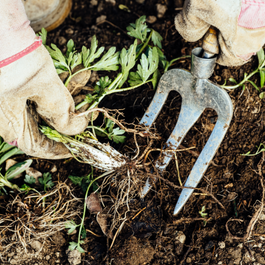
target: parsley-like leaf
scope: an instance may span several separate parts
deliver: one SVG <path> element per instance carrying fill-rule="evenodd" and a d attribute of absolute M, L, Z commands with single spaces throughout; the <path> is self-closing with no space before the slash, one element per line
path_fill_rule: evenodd
<path fill-rule="evenodd" d="M 70 234 L 80 225 L 77 225 L 72 219 L 71 221 L 67 221 L 65 224 L 65 228 L 68 229 L 68 234 Z"/>
<path fill-rule="evenodd" d="M 146 18 L 146 16 L 141 16 L 138 20 L 137 18 L 135 25 L 134 23 L 130 23 L 130 27 L 129 25 L 126 29 L 128 31 L 127 33 L 128 35 L 137 38 L 135 39 L 139 39 L 143 42 L 144 42 L 147 36 L 147 34 L 150 30 L 147 26 L 145 22 Z"/>

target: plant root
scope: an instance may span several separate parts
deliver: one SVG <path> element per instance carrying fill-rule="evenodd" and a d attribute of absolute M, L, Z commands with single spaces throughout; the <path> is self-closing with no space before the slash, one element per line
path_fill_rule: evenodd
<path fill-rule="evenodd" d="M 77 218 L 82 212 L 82 200 L 74 196 L 72 192 L 73 188 L 64 183 L 58 183 L 50 192 L 42 195 L 37 194 L 19 194 L 10 202 L 6 206 L 6 211 L 4 214 L 0 214 L 0 240 L 1 252 L 0 256 L 12 247 L 22 247 L 26 253 L 27 251 L 27 246 L 32 240 L 37 239 L 37 240 L 42 239 L 44 241 L 56 233 L 65 229 L 65 221 Z M 43 209 L 43 200 L 45 198 L 45 204 L 46 208 Z"/>

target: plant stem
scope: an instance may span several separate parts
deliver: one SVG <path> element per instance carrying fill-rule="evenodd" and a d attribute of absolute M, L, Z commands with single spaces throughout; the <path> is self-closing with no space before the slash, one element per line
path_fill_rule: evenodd
<path fill-rule="evenodd" d="M 182 59 L 186 58 L 190 58 L 192 56 L 188 55 L 186 56 L 184 56 L 173 59 L 169 62 L 165 68 L 164 72 L 167 72 L 169 67 L 176 61 Z"/>
<path fill-rule="evenodd" d="M 152 29 L 151 32 L 146 41 L 142 47 L 139 51 L 136 56 L 136 59 L 139 57 L 148 44 L 151 38 L 153 31 Z"/>
<path fill-rule="evenodd" d="M 80 247 L 80 243 L 82 228 L 84 223 L 86 211 L 86 199 L 88 195 L 89 190 L 93 183 L 99 179 L 106 176 L 106 175 L 110 174 L 115 171 L 110 171 L 108 172 L 107 172 L 92 180 L 91 181 L 88 186 L 85 194 L 84 204 L 84 208 L 81 222 L 78 235 L 78 244 Z M 92 177 L 93 175 L 93 166 L 92 168 Z"/>

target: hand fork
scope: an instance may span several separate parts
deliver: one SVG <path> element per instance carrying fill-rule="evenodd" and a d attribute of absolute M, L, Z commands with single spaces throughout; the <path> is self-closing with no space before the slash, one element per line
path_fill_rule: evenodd
<path fill-rule="evenodd" d="M 173 215 L 178 214 L 189 198 L 198 184 L 220 145 L 226 133 L 233 115 L 233 106 L 230 98 L 226 91 L 211 82 L 207 79 L 212 75 L 216 60 L 215 54 L 219 53 L 215 29 L 210 28 L 203 41 L 203 48 L 195 48 L 192 52 L 191 73 L 185 70 L 179 69 L 172 69 L 165 73 L 161 78 L 157 89 L 153 99 L 148 109 L 141 120 L 141 124 L 150 127 L 156 119 L 164 104 L 170 91 L 175 90 L 181 95 L 182 99 L 181 109 L 177 123 L 173 131 L 165 144 L 164 149 L 177 149 L 187 133 L 207 107 L 213 109 L 217 112 L 218 118 L 214 128 L 205 146 L 199 156 L 194 166 L 191 171 L 182 191 L 175 207 Z M 155 167 L 161 175 L 167 166 L 175 153 L 166 150 L 155 163 Z M 141 197 L 144 197 L 152 187 L 149 178 L 141 192 Z M 156 182 L 156 179 L 151 180 Z"/>

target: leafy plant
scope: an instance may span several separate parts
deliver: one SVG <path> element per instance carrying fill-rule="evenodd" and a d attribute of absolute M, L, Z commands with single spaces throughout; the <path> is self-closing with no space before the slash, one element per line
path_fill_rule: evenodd
<path fill-rule="evenodd" d="M 114 128 L 115 123 L 111 120 L 106 118 L 105 127 L 102 127 L 104 128 L 97 126 L 88 126 L 87 129 L 91 129 L 93 128 L 98 136 L 104 137 L 107 136 L 109 140 L 111 140 L 118 144 L 118 143 L 122 143 L 125 141 L 126 137 L 126 136 L 122 135 L 126 132 L 118 127 Z"/>
<path fill-rule="evenodd" d="M 8 169 L 5 173 L 5 174 L 0 173 L 0 189 L 7 193 L 4 187 L 8 187 L 12 189 L 20 190 L 18 186 L 10 182 L 13 179 L 18 175 L 25 171 L 31 164 L 33 161 L 30 159 L 22 162 L 17 163 Z M 8 159 L 13 156 L 17 155 L 24 154 L 20 149 L 5 142 L 4 142 L 2 138 L 0 136 L 0 166 Z"/>
<path fill-rule="evenodd" d="M 51 173 L 47 172 L 42 174 L 44 175 L 40 178 L 39 179 L 40 184 L 43 186 L 43 189 L 46 193 L 47 189 L 48 189 L 52 188 L 54 186 L 54 182 L 53 184 Z"/>
<path fill-rule="evenodd" d="M 84 193 L 86 192 L 87 188 L 91 182 L 93 183 L 92 186 L 92 190 L 95 191 L 96 191 L 98 187 L 97 183 L 93 181 L 92 176 L 92 172 L 86 176 L 78 177 L 80 176 L 74 176 L 70 175 L 69 178 L 73 183 L 73 184 L 77 185 L 81 187 Z"/>
<path fill-rule="evenodd" d="M 240 154 L 243 156 L 255 156 L 265 151 L 265 144 L 261 143 L 260 144 L 257 148 L 257 151 L 253 154 L 251 154 L 251 151 L 249 151 L 245 154 Z"/>
<path fill-rule="evenodd" d="M 250 74 L 244 73 L 244 77 L 243 80 L 238 83 L 234 78 L 229 78 L 229 81 L 236 84 L 233 86 L 226 86 L 225 83 L 222 87 L 226 89 L 234 89 L 240 87 L 244 90 L 247 82 L 251 84 L 258 92 L 264 87 L 265 79 L 265 60 L 264 51 L 262 48 L 258 53 L 257 51 L 258 63 L 258 67 L 252 72 Z M 257 73 L 259 73 L 260 79 L 260 88 L 252 81 L 249 79 Z M 261 92 L 259 96 L 262 98 L 265 96 L 264 92 Z"/>
<path fill-rule="evenodd" d="M 86 236 L 86 231 L 84 227 L 84 223 L 86 212 L 86 199 L 87 199 L 90 188 L 95 184 L 97 180 L 101 178 L 106 176 L 109 173 L 105 173 L 101 175 L 94 179 L 93 178 L 93 167 L 90 174 L 90 181 L 87 187 L 84 200 L 84 204 L 83 213 L 81 221 L 81 222 L 78 226 L 73 220 L 65 222 L 65 228 L 68 229 L 68 234 L 71 234 L 75 229 L 79 228 L 78 237 L 78 241 L 76 242 L 70 242 L 69 245 L 69 249 L 72 250 L 76 249 L 80 252 L 83 253 L 86 251 L 80 246 L 85 242 L 81 239 L 84 239 Z M 71 178 L 72 182 L 73 180 L 80 184 L 82 183 L 82 180 L 78 179 L 75 177 L 76 178 Z"/>
<path fill-rule="evenodd" d="M 206 211 L 206 207 L 204 206 L 203 205 L 201 211 L 199 211 L 199 213 L 201 216 L 201 217 L 206 219 L 206 218 L 208 214 L 204 211 Z M 204 226 L 206 226 L 207 222 L 206 220 L 204 221 L 203 222 Z"/>
<path fill-rule="evenodd" d="M 146 23 L 146 17 L 142 16 L 127 27 L 128 35 L 135 38 L 134 42 L 130 45 L 129 49 L 123 48 L 121 52 L 117 51 L 114 46 L 104 53 L 105 47 L 98 47 L 98 42 L 95 36 L 92 37 L 90 48 L 83 46 L 81 52 L 76 51 L 73 40 L 67 41 L 67 50 L 64 55 L 54 43 L 50 47 L 46 45 L 47 32 L 43 29 L 40 34 L 43 41 L 52 58 L 58 74 L 68 72 L 69 75 L 65 82 L 66 87 L 68 85 L 72 77 L 83 71 L 89 70 L 98 71 L 116 71 L 116 77 L 112 80 L 107 76 L 101 78 L 94 87 L 94 92 L 87 95 L 83 102 L 77 105 L 76 110 L 88 103 L 90 104 L 89 109 L 95 108 L 105 96 L 111 94 L 130 90 L 142 86 L 150 81 L 155 89 L 161 75 L 157 66 L 162 66 L 161 71 L 166 72 L 173 63 L 184 57 L 176 58 L 169 62 L 166 58 L 162 51 L 162 36 L 154 30 L 149 28 Z M 122 87 L 128 80 L 130 87 Z M 76 66 L 82 66 L 80 70 L 75 71 Z M 129 72 L 136 66 L 137 72 Z M 140 57 L 140 62 L 137 61 Z"/>

